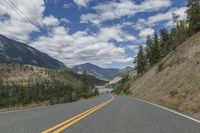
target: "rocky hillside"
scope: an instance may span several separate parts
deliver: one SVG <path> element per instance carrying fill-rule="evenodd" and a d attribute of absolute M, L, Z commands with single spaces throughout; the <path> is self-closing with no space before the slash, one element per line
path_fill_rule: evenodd
<path fill-rule="evenodd" d="M 185 42 L 176 49 L 169 54 L 151 69 L 139 78 L 130 80 L 127 86 L 130 86 L 130 90 L 131 90 L 134 96 L 144 99 L 173 108 L 177 110 L 193 116 L 200 119 L 200 60 L 200 33 L 198 33 L 192 37 Z"/>
<path fill-rule="evenodd" d="M 15 63 L 26 64 L 43 67 L 57 69 L 67 68 L 66 67 L 64 64 L 57 60 L 44 53 L 41 52 L 34 48 L 27 45 L 23 43 L 18 42 L 14 40 L 6 38 L 5 36 L 0 35 L 0 63 Z"/>
<path fill-rule="evenodd" d="M 53 80 L 62 81 L 63 81 L 67 84 L 74 86 L 75 88 L 80 86 L 81 82 L 80 77 L 77 75 L 68 70 L 61 70 L 49 69 L 35 66 L 18 64 L 14 63 L 10 63 L 8 64 L 4 63 L 0 63 L 0 80 L 4 82 L 4 83 L 8 83 L 10 82 L 27 84 L 29 82 L 36 81 L 41 82 L 46 81 L 53 82 Z"/>
<path fill-rule="evenodd" d="M 103 80 L 110 80 L 115 77 L 119 75 L 120 71 L 120 69 L 108 68 L 103 68 L 89 63 L 85 63 L 85 64 L 78 65 L 73 67 L 72 70 L 72 71 L 76 73 L 81 74 L 85 71 L 88 74 L 96 77 Z"/>
<path fill-rule="evenodd" d="M 35 66 L 18 64 L 14 63 L 4 64 L 0 63 L 0 112 L 2 108 L 8 108 L 12 107 L 21 108 L 34 104 L 38 105 L 42 104 L 43 105 L 62 103 L 70 102 L 78 100 L 81 98 L 88 98 L 92 96 L 98 95 L 98 90 L 94 87 L 93 83 L 102 83 L 103 81 L 96 80 L 95 78 L 84 75 L 78 75 L 68 70 L 63 70 L 49 69 Z"/>
<path fill-rule="evenodd" d="M 72 70 L 74 72 L 78 74 L 82 74 L 84 71 L 88 74 L 100 79 L 103 80 L 109 81 L 113 79 L 118 76 L 125 74 L 129 72 L 134 68 L 130 67 L 125 67 L 124 69 L 108 68 L 103 68 L 93 64 L 87 63 L 79 65 L 73 67 Z"/>

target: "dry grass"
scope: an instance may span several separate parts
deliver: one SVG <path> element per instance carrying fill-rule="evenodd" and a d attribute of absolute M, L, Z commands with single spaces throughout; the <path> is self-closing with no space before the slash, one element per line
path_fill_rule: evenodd
<path fill-rule="evenodd" d="M 135 96 L 158 103 L 174 108 L 178 110 L 189 114 L 199 119 L 200 119 L 200 61 L 200 33 L 198 33 L 178 47 L 176 51 L 174 51 L 167 56 L 159 63 L 152 68 L 141 77 L 135 80 L 131 80 L 129 83 L 131 87 L 130 88 Z"/>
<path fill-rule="evenodd" d="M 41 73 L 44 68 L 33 66 L 27 65 L 13 64 L 9 64 L 1 63 L 0 66 L 0 78 L 7 81 L 18 81 L 28 79 L 33 76 L 35 75 L 39 75 L 43 77 L 44 76 L 45 78 L 45 74 L 43 73 Z"/>

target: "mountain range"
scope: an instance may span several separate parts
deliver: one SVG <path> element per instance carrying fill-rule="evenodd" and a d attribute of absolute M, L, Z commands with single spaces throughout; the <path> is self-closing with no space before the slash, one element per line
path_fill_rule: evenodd
<path fill-rule="evenodd" d="M 86 64 L 83 64 L 72 67 L 72 71 L 76 73 L 81 74 L 85 72 L 88 74 L 96 77 L 103 80 L 108 80 L 106 81 L 110 80 L 119 75 L 125 73 L 133 68 L 129 67 L 127 67 L 123 69 L 111 68 L 103 68 L 93 64 L 89 63 L 84 63 Z"/>
<path fill-rule="evenodd" d="M 2 35 L 0 35 L 0 63 L 12 63 L 25 64 L 42 67 L 46 68 L 59 69 L 69 69 L 63 63 L 36 49 L 24 43 L 19 42 L 8 38 Z M 104 68 L 88 63 L 87 63 L 79 65 L 75 66 L 74 67 L 70 69 L 77 74 L 81 74 L 85 71 L 88 75 L 94 76 L 92 79 L 95 77 L 104 81 L 108 81 L 119 75 L 127 72 L 133 69 L 131 67 L 127 67 L 123 69 L 111 68 Z"/>
<path fill-rule="evenodd" d="M 55 59 L 44 53 L 43 53 L 36 49 L 25 44 L 8 38 L 2 35 L 0 35 L 0 63 L 13 63 L 26 64 L 43 67 L 56 69 L 60 69 L 67 68 L 63 63 Z"/>

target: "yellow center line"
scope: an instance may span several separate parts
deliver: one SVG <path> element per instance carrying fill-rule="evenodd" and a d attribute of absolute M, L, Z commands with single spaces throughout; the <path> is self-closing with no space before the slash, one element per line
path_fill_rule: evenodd
<path fill-rule="evenodd" d="M 50 128 L 42 132 L 43 133 L 48 133 L 53 131 L 56 130 L 56 131 L 52 133 L 58 133 L 70 126 L 74 124 L 87 116 L 101 108 L 112 101 L 113 99 L 114 101 L 114 97 L 111 98 L 111 99 L 96 106 L 90 109 L 75 116 L 65 121 Z M 66 124 L 68 125 L 65 125 Z"/>

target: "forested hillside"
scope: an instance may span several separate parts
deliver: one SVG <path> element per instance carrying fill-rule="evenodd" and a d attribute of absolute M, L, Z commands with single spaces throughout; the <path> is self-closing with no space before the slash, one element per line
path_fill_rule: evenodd
<path fill-rule="evenodd" d="M 98 94 L 98 91 L 94 88 L 87 75 L 79 76 L 75 74 L 68 70 L 58 70 L 42 68 L 28 65 L 15 64 L 0 64 L 0 108 L 1 108 L 25 105 L 33 103 L 41 103 L 45 102 L 47 104 L 52 104 L 69 102 L 77 100 L 81 98 L 88 98 Z"/>
<path fill-rule="evenodd" d="M 41 67 L 57 69 L 68 69 L 63 63 L 51 57 L 45 53 L 41 52 L 38 50 L 24 43 L 19 42 L 8 38 L 2 35 L 0 35 L 0 63 L 13 63 L 27 64 Z"/>
<path fill-rule="evenodd" d="M 141 74 L 151 68 L 162 59 L 171 52 L 174 52 L 178 46 L 188 39 L 193 35 L 199 31 L 200 31 L 200 4 L 199 0 L 189 0 L 188 3 L 187 8 L 188 6 L 187 13 L 187 19 L 185 20 L 180 20 L 178 19 L 179 15 L 174 13 L 172 14 L 172 18 L 176 26 L 170 31 L 169 31 L 165 28 L 160 29 L 159 35 L 158 33 L 156 33 L 152 36 L 149 35 L 146 40 L 146 45 L 145 49 L 141 44 L 137 57 L 135 59 L 134 63 L 135 63 L 138 74 Z"/>

